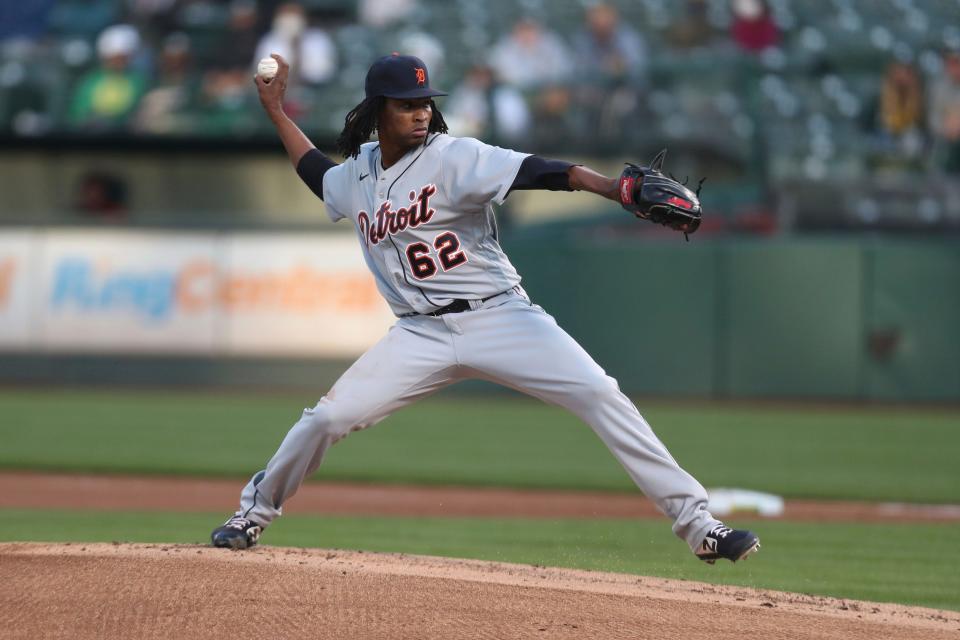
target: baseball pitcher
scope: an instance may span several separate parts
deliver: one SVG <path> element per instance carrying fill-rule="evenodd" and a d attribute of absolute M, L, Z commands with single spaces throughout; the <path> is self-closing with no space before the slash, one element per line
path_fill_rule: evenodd
<path fill-rule="evenodd" d="M 608 178 L 586 167 L 488 145 L 475 139 L 451 137 L 433 98 L 445 94 L 430 87 L 428 69 L 419 58 L 394 54 L 377 60 L 366 74 L 365 99 L 347 114 L 337 147 L 346 160 L 340 165 L 321 153 L 283 112 L 282 105 L 289 67 L 283 58 L 274 54 L 280 68 L 271 81 L 255 77 L 261 103 L 274 124 L 299 176 L 324 203 L 330 219 L 350 223 L 379 290 L 398 319 L 389 332 L 346 371 L 317 405 L 304 411 L 264 470 L 255 474 L 241 493 L 239 511 L 211 534 L 214 546 L 241 549 L 252 547 L 308 475 L 315 471 L 332 445 L 354 431 L 373 426 L 393 412 L 448 385 L 469 378 L 487 379 L 572 411 L 595 431 L 635 482 L 673 523 L 673 530 L 702 561 L 739 560 L 760 548 L 756 534 L 727 527 L 708 512 L 705 488 L 680 467 L 618 385 L 521 287 L 521 278 L 499 244 L 494 208 L 516 189 L 585 190 L 617 202 L 637 216 L 691 234 L 701 222 L 698 194 L 661 173 L 663 153 L 648 167 L 628 166 L 619 178 Z"/>

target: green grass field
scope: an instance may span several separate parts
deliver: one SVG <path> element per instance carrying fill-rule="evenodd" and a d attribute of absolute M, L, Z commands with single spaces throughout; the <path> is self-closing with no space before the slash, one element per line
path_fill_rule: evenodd
<path fill-rule="evenodd" d="M 747 563 L 707 567 L 691 558 L 685 546 L 671 535 L 667 521 L 565 521 L 312 517 L 291 515 L 273 525 L 264 540 L 269 544 L 407 552 L 607 570 L 956 609 L 960 608 L 956 525 L 805 524 L 763 521 L 753 523 L 763 540 L 763 551 Z M 960 503 L 960 412 L 943 410 L 742 407 L 639 402 L 640 409 L 683 466 L 708 486 L 733 486 L 769 491 L 792 497 Z M 0 393 L 0 468 L 246 477 L 265 463 L 289 428 L 315 399 L 299 395 L 248 395 L 216 393 L 6 390 Z M 632 491 L 625 473 L 589 429 L 561 410 L 518 398 L 443 395 L 408 408 L 368 431 L 356 433 L 333 449 L 317 478 L 361 481 Z M 0 540 L 202 542 L 224 515 L 58 512 L 0 509 Z"/>
<path fill-rule="evenodd" d="M 791 497 L 960 503 L 960 411 L 926 411 L 725 407 L 639 402 L 640 409 L 680 463 L 706 486 L 734 486 L 768 491 Z M 17 468 L 121 473 L 188 474 L 245 477 L 264 465 L 305 406 L 313 406 L 315 398 L 292 395 L 244 395 L 155 392 L 43 392 L 0 391 L 0 468 Z M 425 400 L 336 445 L 318 475 L 322 478 L 357 481 L 612 490 L 632 490 L 629 479 L 597 437 L 576 418 L 559 409 L 524 399 L 450 396 Z"/>

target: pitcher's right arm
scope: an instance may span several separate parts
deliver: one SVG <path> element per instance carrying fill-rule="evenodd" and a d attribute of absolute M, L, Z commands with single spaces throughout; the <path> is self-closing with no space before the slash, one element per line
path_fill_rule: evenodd
<path fill-rule="evenodd" d="M 319 151 L 304 133 L 283 110 L 283 101 L 289 73 L 289 65 L 280 54 L 270 54 L 278 63 L 278 72 L 272 80 L 266 81 L 258 75 L 254 79 L 262 106 L 274 125 L 292 164 L 301 178 L 318 197 L 323 201 L 323 177 L 326 171 L 338 164 Z"/>

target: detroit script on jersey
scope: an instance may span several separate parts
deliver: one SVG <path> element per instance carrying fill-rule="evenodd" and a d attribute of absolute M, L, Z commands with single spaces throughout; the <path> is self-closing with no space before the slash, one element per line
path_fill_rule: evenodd
<path fill-rule="evenodd" d="M 409 228 L 415 228 L 431 220 L 436 210 L 430 207 L 429 199 L 437 192 L 436 184 L 424 185 L 419 191 L 409 191 L 409 205 L 405 207 L 399 207 L 395 212 L 392 208 L 393 204 L 390 200 L 383 201 L 376 213 L 373 222 L 367 212 L 362 210 L 357 213 L 357 222 L 360 233 L 368 243 L 376 245 L 388 235 L 395 235 Z"/>
<path fill-rule="evenodd" d="M 363 144 L 358 158 L 351 158 L 326 172 L 323 183 L 324 201 L 332 221 L 348 218 L 353 221 L 365 258 L 380 291 L 395 314 L 428 313 L 457 299 L 482 299 L 517 286 L 521 279 L 498 243 L 493 204 L 502 204 L 527 154 L 492 146 L 471 138 L 457 138 L 443 134 L 431 134 L 422 146 L 415 148 L 387 170 L 382 167 L 378 143 Z"/>

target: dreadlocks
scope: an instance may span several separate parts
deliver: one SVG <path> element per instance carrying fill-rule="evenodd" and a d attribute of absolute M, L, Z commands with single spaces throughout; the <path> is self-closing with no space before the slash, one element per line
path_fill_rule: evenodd
<path fill-rule="evenodd" d="M 337 150 L 342 156 L 356 158 L 359 154 L 361 145 L 368 141 L 373 132 L 377 129 L 379 115 L 385 103 L 385 99 L 382 95 L 364 99 L 346 115 L 344 127 L 337 140 Z M 432 111 L 432 115 L 428 128 L 428 133 L 448 133 L 448 126 L 432 98 L 430 104 Z"/>

